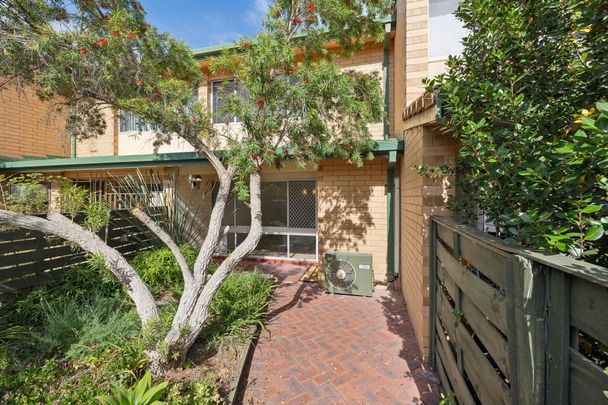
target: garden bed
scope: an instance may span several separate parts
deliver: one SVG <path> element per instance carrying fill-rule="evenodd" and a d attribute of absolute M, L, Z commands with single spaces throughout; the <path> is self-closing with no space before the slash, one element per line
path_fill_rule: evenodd
<path fill-rule="evenodd" d="M 61 281 L 55 284 L 42 286 L 13 300 L 0 303 L 0 403 L 15 404 L 30 403 L 67 404 L 98 403 L 96 396 L 108 394 L 115 385 L 126 387 L 132 386 L 145 373 L 146 362 L 143 352 L 149 343 L 150 337 L 140 331 L 139 322 L 132 305 L 120 287 L 106 271 L 91 267 L 71 269 Z M 168 384 L 163 400 L 173 404 L 227 403 L 234 389 L 234 374 L 240 375 L 243 355 L 248 349 L 253 332 L 260 324 L 269 303 L 273 282 L 256 270 L 234 272 L 219 290 L 213 301 L 208 325 L 191 350 L 183 368 L 168 371 L 164 379 Z M 163 319 L 171 320 L 181 289 L 179 270 L 168 250 L 162 250 L 140 254 L 132 263 L 162 304 L 161 311 Z M 189 261 L 195 260 L 195 252 L 186 248 L 185 255 Z"/>

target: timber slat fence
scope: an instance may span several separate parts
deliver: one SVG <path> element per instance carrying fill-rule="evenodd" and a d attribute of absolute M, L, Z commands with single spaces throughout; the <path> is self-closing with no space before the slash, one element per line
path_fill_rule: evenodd
<path fill-rule="evenodd" d="M 608 269 L 559 255 L 550 255 L 518 249 L 505 244 L 499 239 L 443 217 L 432 217 L 430 231 L 430 361 L 440 378 L 445 391 L 452 393 L 459 404 L 608 404 L 604 391 L 608 390 L 608 377 L 602 368 L 608 367 Z"/>
<path fill-rule="evenodd" d="M 0 294 L 11 294 L 23 289 L 31 288 L 48 281 L 56 280 L 71 266 L 82 265 L 86 264 L 86 256 L 83 251 L 68 244 L 62 239 L 47 236 L 39 232 L 17 229 L 11 229 L 7 231 L 0 231 Z M 126 210 L 114 210 L 111 214 L 111 218 L 107 227 L 98 233 L 101 238 L 128 258 L 141 251 L 153 248 L 156 242 L 155 237 L 138 225 L 138 221 Z"/>

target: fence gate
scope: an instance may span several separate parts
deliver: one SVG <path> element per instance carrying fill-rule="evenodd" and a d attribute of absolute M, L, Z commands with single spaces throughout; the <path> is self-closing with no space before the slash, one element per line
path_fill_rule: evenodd
<path fill-rule="evenodd" d="M 445 391 L 460 404 L 599 404 L 608 402 L 603 391 L 608 390 L 608 378 L 603 369 L 608 366 L 608 315 L 608 269 L 577 261 L 561 255 L 549 255 L 517 249 L 503 243 L 498 239 L 445 218 L 433 217 L 431 221 L 430 304 L 430 362 L 439 375 Z"/>

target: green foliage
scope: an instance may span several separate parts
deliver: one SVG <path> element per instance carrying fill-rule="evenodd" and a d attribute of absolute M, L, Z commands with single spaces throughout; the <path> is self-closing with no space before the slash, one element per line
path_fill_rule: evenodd
<path fill-rule="evenodd" d="M 199 380 L 171 384 L 167 396 L 167 403 L 174 405 L 214 405 L 222 403 L 220 394 L 217 387 L 211 378 L 207 377 Z"/>
<path fill-rule="evenodd" d="M 35 174 L 23 174 L 8 178 L 5 182 L 5 186 L 0 190 L 2 193 L 3 208 L 17 212 L 28 214 L 33 214 L 47 211 L 49 200 L 49 192 L 47 186 L 48 180 L 41 174 L 33 173 Z"/>
<path fill-rule="evenodd" d="M 300 166 L 332 156 L 359 166 L 372 145 L 367 125 L 384 120 L 381 83 L 378 75 L 347 71 L 343 72 L 333 60 L 335 56 L 348 56 L 355 50 L 360 50 L 366 40 L 382 40 L 383 30 L 379 18 L 391 13 L 392 0 L 371 0 L 353 1 L 348 5 L 336 0 L 319 0 L 308 2 L 276 0 L 271 6 L 271 11 L 265 22 L 263 31 L 255 37 L 242 40 L 239 49 L 228 51 L 211 63 L 212 72 L 226 72 L 235 79 L 241 94 L 229 91 L 223 96 L 225 103 L 217 117 L 238 116 L 243 125 L 236 134 L 228 125 L 217 132 L 227 140 L 231 153 L 228 163 L 238 168 L 239 180 L 236 184 L 241 200 L 247 197 L 246 176 L 264 165 L 280 167 L 285 160 L 293 160 Z M 336 40 L 342 45 L 335 55 L 324 47 L 329 40 Z M 303 61 L 298 58 L 297 49 L 304 53 Z"/>
<path fill-rule="evenodd" d="M 109 223 L 111 214 L 109 207 L 105 201 L 92 201 L 84 206 L 85 219 L 83 225 L 86 229 L 97 232 L 107 225 Z"/>
<path fill-rule="evenodd" d="M 497 227 L 499 233 L 511 242 L 564 253 L 601 264 L 608 264 L 606 228 L 608 206 L 606 177 L 608 164 L 606 160 L 608 143 L 606 103 L 601 101 L 608 93 L 608 72 L 605 51 L 608 44 L 607 4 L 601 0 L 558 2 L 546 0 L 531 2 L 497 2 L 489 0 L 463 0 L 457 14 L 469 31 L 462 56 L 449 58 L 449 72 L 428 83 L 429 90 L 438 92 L 445 123 L 458 138 L 461 146 L 458 164 L 460 199 L 450 204 L 468 219 L 473 218 L 472 210 L 479 207 Z"/>
<path fill-rule="evenodd" d="M 0 77 L 19 78 L 19 85 L 35 88 L 40 99 L 52 101 L 71 113 L 67 122 L 67 131 L 81 139 L 94 137 L 103 133 L 106 124 L 103 118 L 103 109 L 109 106 L 124 108 L 133 100 L 149 113 L 166 112 L 165 102 L 188 99 L 200 76 L 199 68 L 190 51 L 184 44 L 158 32 L 145 21 L 145 13 L 138 1 L 95 1 L 77 2 L 46 0 L 8 0 L 0 3 L 0 14 L 5 17 L 0 28 L 0 48 L 4 51 L 0 62 Z M 207 119 L 188 124 L 173 110 L 172 118 L 167 124 L 186 124 L 191 134 L 198 134 L 200 127 L 209 127 Z"/>
<path fill-rule="evenodd" d="M 8 404 L 39 403 L 83 404 L 96 402 L 94 397 L 108 395 L 112 386 L 132 386 L 146 367 L 145 349 L 157 348 L 158 343 L 168 330 L 176 309 L 171 303 L 161 306 L 161 318 L 157 323 L 147 325 L 139 332 L 139 322 L 128 299 L 121 286 L 104 267 L 89 266 L 69 270 L 59 283 L 45 285 L 3 304 L 0 313 L 0 331 L 13 329 L 13 333 L 0 339 L 0 392 L 5 393 L 0 402 Z M 249 326 L 261 322 L 270 298 L 272 283 L 260 273 L 256 271 L 252 273 L 238 272 L 231 275 L 213 300 L 210 330 L 201 337 L 206 344 L 213 346 L 221 345 L 224 338 L 232 336 L 239 339 L 248 333 Z M 167 403 L 176 404 L 213 404 L 222 402 L 211 375 L 200 380 L 170 383 L 165 394 Z M 167 290 L 162 290 L 161 269 L 168 269 L 173 274 L 180 275 L 175 263 L 167 260 L 165 252 L 150 252 L 145 259 L 138 258 L 141 272 L 154 274 L 158 281 L 159 295 L 165 295 Z M 195 250 L 184 246 L 183 250 L 189 263 L 195 259 Z M 178 288 L 175 284 L 167 283 L 166 289 Z M 144 263 L 154 269 L 149 271 Z"/>
<path fill-rule="evenodd" d="M 88 190 L 77 185 L 70 181 L 63 181 L 60 186 L 60 191 L 61 199 L 60 204 L 62 213 L 67 213 L 73 221 L 75 217 L 84 208 L 88 198 Z"/>
<path fill-rule="evenodd" d="M 97 347 L 104 348 L 112 345 L 115 341 L 136 336 L 139 330 L 139 322 L 136 315 L 127 313 L 121 308 L 123 304 L 116 296 L 107 296 L 91 291 L 90 298 L 83 302 L 68 301 L 48 302 L 43 301 L 42 306 L 43 321 L 41 330 L 33 335 L 37 351 L 42 353 L 65 352 L 66 357 L 72 357 L 85 353 L 90 347 Z"/>
<path fill-rule="evenodd" d="M 274 286 L 273 282 L 256 270 L 252 272 L 233 272 L 222 285 L 214 297 L 210 308 L 211 318 L 200 338 L 212 346 L 220 344 L 223 337 L 230 336 L 241 338 L 247 337 L 250 325 L 261 325 Z"/>
<path fill-rule="evenodd" d="M 167 248 L 163 248 L 151 251 L 145 251 L 138 254 L 131 262 L 134 268 L 151 290 L 154 296 L 158 297 L 164 292 L 170 292 L 176 297 L 180 297 L 183 290 L 183 281 L 180 269 L 177 261 L 171 251 Z M 197 256 L 197 251 L 190 246 L 184 245 L 180 249 L 191 269 Z"/>
<path fill-rule="evenodd" d="M 103 405 L 160 405 L 164 403 L 158 400 L 163 396 L 169 382 L 165 382 L 152 386 L 151 384 L 152 380 L 149 372 L 147 372 L 140 381 L 135 384 L 130 390 L 119 386 L 114 386 L 112 394 L 105 396 L 99 396 L 98 399 Z"/>

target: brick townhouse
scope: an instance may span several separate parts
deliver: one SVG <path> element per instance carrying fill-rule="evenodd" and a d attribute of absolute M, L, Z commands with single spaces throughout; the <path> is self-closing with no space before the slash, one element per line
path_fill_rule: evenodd
<path fill-rule="evenodd" d="M 262 172 L 264 235 L 254 255 L 263 259 L 294 260 L 321 264 L 326 251 L 364 252 L 372 254 L 375 284 L 393 286 L 403 292 L 420 347 L 426 351 L 428 330 L 428 216 L 447 212 L 444 206 L 449 187 L 418 176 L 411 168 L 418 164 L 434 165 L 453 162 L 456 152 L 456 140 L 437 129 L 435 122 L 437 111 L 433 97 L 425 93 L 422 79 L 443 72 L 447 55 L 459 53 L 463 29 L 453 15 L 459 0 L 398 0 L 395 14 L 384 21 L 386 35 L 383 43 L 368 43 L 362 51 L 338 62 L 343 68 L 380 74 L 385 100 L 386 122 L 369 125 L 370 136 L 376 141 L 375 158 L 359 169 L 339 160 L 322 161 L 318 166 L 301 169 L 289 164 L 281 170 L 267 168 Z M 212 195 L 207 188 L 214 182 L 214 172 L 203 158 L 196 156 L 191 145 L 176 136 L 155 155 L 152 143 L 154 134 L 144 131 L 140 134 L 134 117 L 108 113 L 108 129 L 97 139 L 75 143 L 62 137 L 62 118 L 46 119 L 48 108 L 31 94 L 20 94 L 10 89 L 0 93 L 0 173 L 40 172 L 61 175 L 78 181 L 95 192 L 108 193 L 108 176 L 123 176 L 138 169 L 147 174 L 154 173 L 164 181 L 153 189 L 160 193 L 172 192 L 177 200 L 184 193 L 200 189 L 201 197 L 198 204 L 211 205 Z M 216 107 L 215 96 L 221 82 L 229 78 L 214 76 L 208 70 L 208 60 L 232 44 L 193 50 L 205 77 L 197 94 L 212 110 Z M 231 249 L 248 229 L 247 219 L 238 214 L 244 207 L 234 198 L 223 221 L 231 228 L 221 245 L 223 251 Z M 238 125 L 238 118 L 232 117 L 230 125 Z"/>

